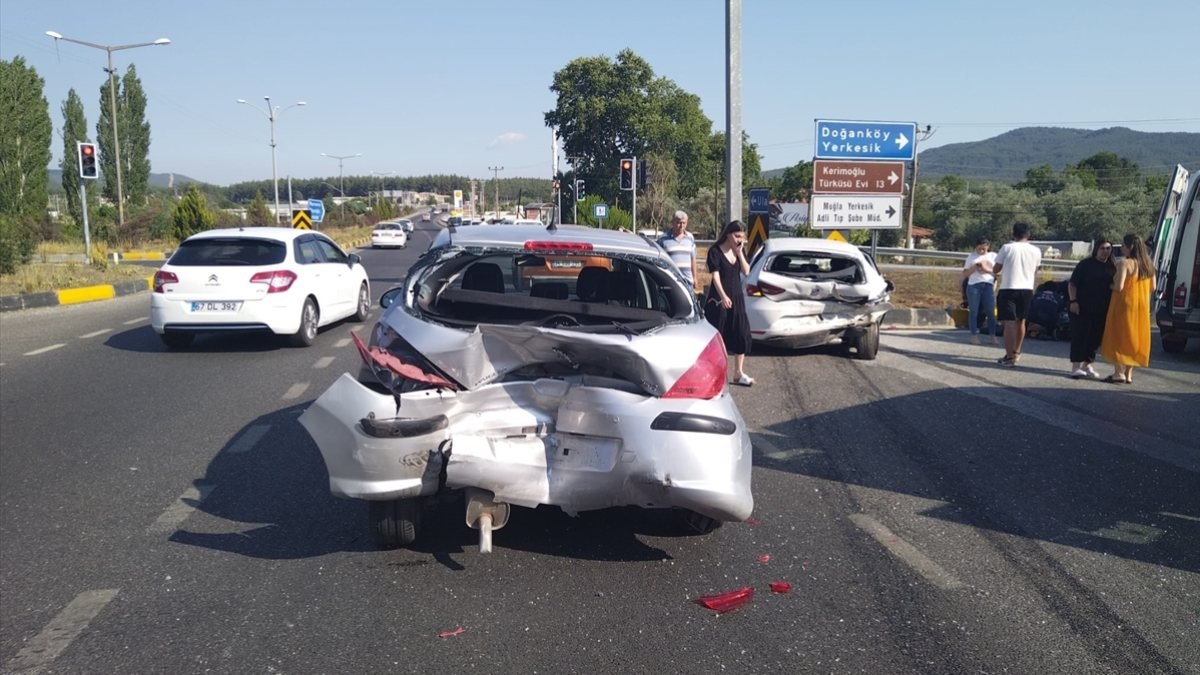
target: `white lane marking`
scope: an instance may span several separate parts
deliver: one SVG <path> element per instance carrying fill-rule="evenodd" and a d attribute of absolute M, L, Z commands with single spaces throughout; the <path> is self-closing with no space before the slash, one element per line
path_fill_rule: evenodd
<path fill-rule="evenodd" d="M 281 397 L 285 400 L 289 400 L 298 398 L 306 391 L 309 386 L 309 383 L 299 383 L 294 385 Z"/>
<path fill-rule="evenodd" d="M 316 361 L 313 367 L 315 369 L 319 369 L 328 367 L 335 359 L 335 357 L 330 356 L 320 358 Z"/>
<path fill-rule="evenodd" d="M 1195 522 L 1200 522 L 1200 517 L 1191 516 L 1187 515 L 1170 512 L 1159 512 L 1160 515 L 1176 518 L 1187 520 Z"/>
<path fill-rule="evenodd" d="M 769 459 L 778 461 L 790 459 L 798 456 L 812 454 L 819 454 L 820 451 L 808 448 L 795 448 L 787 450 L 781 450 L 763 434 L 751 434 L 752 438 L 752 444 L 760 448 L 760 456 Z"/>
<path fill-rule="evenodd" d="M 248 451 L 254 447 L 257 443 L 270 429 L 270 425 L 254 425 L 247 429 L 229 448 L 226 452 L 233 453 L 243 453 Z"/>
<path fill-rule="evenodd" d="M 80 339 L 84 339 L 94 337 L 105 334 L 111 332 L 111 329 L 103 329 L 96 331 L 79 336 Z"/>
<path fill-rule="evenodd" d="M 123 322 L 123 325 L 132 325 L 150 320 L 146 317 L 139 318 Z"/>
<path fill-rule="evenodd" d="M 214 485 L 204 484 L 191 486 L 157 518 L 147 529 L 147 534 L 166 534 L 174 532 L 196 509 L 199 504 L 211 493 Z"/>
<path fill-rule="evenodd" d="M 964 584 L 958 580 L 908 542 L 898 537 L 886 527 L 867 514 L 858 513 L 849 515 L 850 520 L 857 526 L 872 536 L 891 553 L 912 568 L 929 582 L 943 589 L 952 590 L 963 588 Z"/>
<path fill-rule="evenodd" d="M 338 340 L 335 344 L 335 348 L 343 348 L 347 346 L 352 343 L 352 338 L 343 338 Z"/>
<path fill-rule="evenodd" d="M 66 346 L 64 343 L 59 343 L 31 351 L 24 354 L 24 356 L 34 356 L 38 355 Z"/>
<path fill-rule="evenodd" d="M 11 660 L 4 664 L 3 671 L 7 673 L 31 673 L 40 672 L 62 653 L 88 626 L 91 621 L 118 595 L 118 589 L 88 590 L 78 595 L 46 625 L 40 633 L 29 641 Z"/>

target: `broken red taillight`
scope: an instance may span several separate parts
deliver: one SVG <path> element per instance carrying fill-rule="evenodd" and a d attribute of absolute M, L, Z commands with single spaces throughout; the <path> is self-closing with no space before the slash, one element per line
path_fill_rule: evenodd
<path fill-rule="evenodd" d="M 536 250 L 543 251 L 547 250 L 562 251 L 593 251 L 593 244 L 586 242 L 543 241 L 525 241 L 524 250 Z"/>
<path fill-rule="evenodd" d="M 295 273 L 289 270 L 275 270 L 273 271 L 255 273 L 250 279 L 250 283 L 264 283 L 268 284 L 268 294 L 275 293 L 284 292 L 288 290 L 298 277 Z"/>
<path fill-rule="evenodd" d="M 753 598 L 754 588 L 748 586 L 730 592 L 698 597 L 694 600 L 697 604 L 720 613 L 731 611 L 747 604 Z"/>
<path fill-rule="evenodd" d="M 696 362 L 681 376 L 667 392 L 663 394 L 663 398 L 693 398 L 710 399 L 720 394 L 724 387 L 727 370 L 727 360 L 725 347 L 720 334 L 716 334 L 701 353 Z"/>
<path fill-rule="evenodd" d="M 775 295 L 784 293 L 784 289 L 778 287 L 761 281 L 757 284 L 747 284 L 746 289 L 747 295 L 753 297 L 759 297 Z"/>
<path fill-rule="evenodd" d="M 164 293 L 164 285 L 171 283 L 178 283 L 179 280 L 177 275 L 171 272 L 159 270 L 155 274 L 153 280 L 153 293 Z"/>

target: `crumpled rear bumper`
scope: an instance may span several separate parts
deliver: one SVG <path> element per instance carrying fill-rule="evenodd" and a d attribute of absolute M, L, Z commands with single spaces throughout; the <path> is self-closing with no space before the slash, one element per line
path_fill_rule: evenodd
<path fill-rule="evenodd" d="M 883 316 L 892 307 L 890 303 L 874 303 L 867 305 L 846 304 L 839 306 L 833 303 L 822 312 L 802 315 L 789 308 L 788 304 L 758 299 L 747 303 L 747 312 L 751 327 L 751 334 L 754 341 L 778 346 L 799 348 L 839 343 L 846 339 L 856 337 L 871 324 L 881 321 Z"/>
<path fill-rule="evenodd" d="M 388 420 L 397 416 L 395 398 L 368 388 L 346 373 L 307 409 L 299 420 L 318 444 L 330 476 L 331 490 L 335 495 L 372 500 L 383 500 L 430 495 L 442 489 L 474 487 L 494 492 L 495 500 L 521 506 L 554 505 L 569 513 L 619 506 L 683 507 L 722 521 L 745 520 L 752 511 L 751 478 L 752 450 L 745 424 L 727 391 L 710 400 L 657 398 L 582 379 L 543 379 L 500 383 L 462 392 L 427 390 L 402 394 L 399 417 L 407 421 L 391 425 Z"/>

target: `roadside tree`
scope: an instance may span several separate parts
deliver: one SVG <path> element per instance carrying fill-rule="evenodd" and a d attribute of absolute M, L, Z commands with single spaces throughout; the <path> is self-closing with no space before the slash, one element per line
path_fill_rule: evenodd
<path fill-rule="evenodd" d="M 211 229 L 216 221 L 215 215 L 209 210 L 206 199 L 196 184 L 191 184 L 185 194 L 175 206 L 172 217 L 174 225 L 174 235 L 180 242 L 195 233 Z"/>
<path fill-rule="evenodd" d="M 71 237 L 82 235 L 83 210 L 79 192 L 79 185 L 82 180 L 79 175 L 77 142 L 84 142 L 88 140 L 86 119 L 82 103 L 76 91 L 72 88 L 62 106 L 64 122 L 61 134 L 63 141 L 63 152 L 60 164 L 62 186 L 64 190 L 69 214 L 74 222 L 71 231 Z M 89 195 L 89 203 L 95 203 L 96 197 L 94 189 Z"/>

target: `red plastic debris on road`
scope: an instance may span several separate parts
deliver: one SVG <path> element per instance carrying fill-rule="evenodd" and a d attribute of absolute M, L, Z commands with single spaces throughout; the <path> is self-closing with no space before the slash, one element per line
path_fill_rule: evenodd
<path fill-rule="evenodd" d="M 791 592 L 792 588 L 790 583 L 785 581 L 774 581 L 769 584 L 771 591 L 778 594 L 785 594 Z"/>
<path fill-rule="evenodd" d="M 755 590 L 751 587 L 744 587 L 729 592 L 698 597 L 694 600 L 697 604 L 720 613 L 728 612 L 743 606 L 751 600 Z"/>
<path fill-rule="evenodd" d="M 749 518 L 744 521 L 744 523 L 750 526 L 755 526 L 759 525 L 761 521 L 758 519 L 753 518 Z"/>
<path fill-rule="evenodd" d="M 460 626 L 450 631 L 443 631 L 439 632 L 438 637 L 444 639 L 458 636 L 465 633 L 465 627 Z"/>
<path fill-rule="evenodd" d="M 764 564 L 769 562 L 771 557 L 769 554 L 763 554 L 758 557 L 757 561 Z"/>

